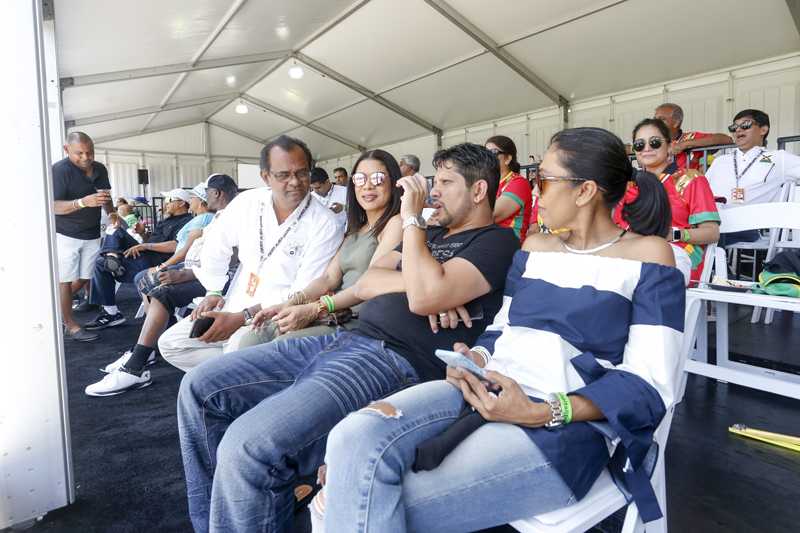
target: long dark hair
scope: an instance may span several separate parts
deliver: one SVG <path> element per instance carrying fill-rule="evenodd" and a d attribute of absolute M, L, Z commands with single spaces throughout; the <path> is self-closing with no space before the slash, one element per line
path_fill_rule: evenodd
<path fill-rule="evenodd" d="M 606 205 L 610 208 L 616 206 L 625 194 L 629 181 L 634 180 L 640 189 L 636 199 L 624 205 L 623 214 L 630 225 L 631 230 L 642 235 L 656 235 L 664 238 L 671 223 L 671 210 L 666 192 L 658 179 L 649 172 L 634 172 L 623 143 L 615 134 L 601 128 L 583 127 L 563 130 L 554 134 L 550 141 L 558 150 L 560 164 L 573 176 L 591 180 L 597 183 Z"/>
<path fill-rule="evenodd" d="M 377 149 L 363 152 L 352 168 L 351 176 L 355 173 L 360 163 L 365 160 L 375 160 L 381 162 L 388 172 L 390 180 L 390 198 L 382 214 L 371 231 L 371 235 L 376 238 L 378 237 L 390 219 L 400 211 L 402 190 L 396 186 L 397 182 L 401 177 L 401 173 L 398 162 L 391 154 L 383 150 Z M 353 182 L 350 178 L 347 185 L 347 217 L 348 227 L 347 236 L 356 233 L 367 223 L 366 210 L 358 203 Z"/>
<path fill-rule="evenodd" d="M 511 156 L 511 160 L 508 165 L 511 170 L 515 173 L 519 173 L 521 168 L 519 163 L 517 160 L 517 149 L 513 140 L 506 136 L 500 135 L 496 135 L 487 139 L 484 145 L 491 143 L 498 147 L 504 154 Z"/>

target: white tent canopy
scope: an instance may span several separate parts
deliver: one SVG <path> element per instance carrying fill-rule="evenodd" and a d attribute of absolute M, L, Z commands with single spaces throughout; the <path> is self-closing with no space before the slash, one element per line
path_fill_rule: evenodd
<path fill-rule="evenodd" d="M 101 149 L 121 149 L 189 154 L 207 157 L 254 158 L 265 141 L 283 132 L 305 139 L 317 159 L 333 161 L 361 150 L 421 138 L 433 148 L 454 129 L 485 122 L 544 109 L 554 118 L 550 129 L 562 127 L 568 110 L 586 99 L 800 51 L 797 21 L 787 0 L 722 0 L 653 2 L 648 0 L 506 0 L 500 3 L 477 0 L 333 0 L 318 1 L 276 0 L 144 0 L 128 3 L 99 0 L 73 0 L 55 3 L 55 24 L 64 118 L 67 129 L 86 131 Z M 293 80 L 288 69 L 301 66 L 304 76 Z M 236 105 L 246 105 L 248 114 L 237 114 Z"/>

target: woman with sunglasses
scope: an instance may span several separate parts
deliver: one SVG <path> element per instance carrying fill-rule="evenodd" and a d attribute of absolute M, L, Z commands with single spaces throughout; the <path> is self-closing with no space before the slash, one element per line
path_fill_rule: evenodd
<path fill-rule="evenodd" d="M 520 166 L 517 160 L 517 150 L 515 144 L 509 137 L 499 135 L 488 138 L 484 146 L 497 156 L 500 166 L 500 174 L 501 178 L 497 193 L 497 198 L 494 210 L 495 223 L 503 227 L 510 227 L 522 242 L 525 240 L 530 222 L 533 200 L 531 188 L 528 180 L 519 174 Z"/>
<path fill-rule="evenodd" d="M 659 119 L 648 118 L 641 121 L 634 129 L 632 146 L 638 162 L 643 169 L 659 177 L 669 197 L 672 216 L 671 229 L 666 237 L 673 245 L 683 249 L 688 255 L 691 261 L 691 280 L 698 280 L 702 271 L 705 251 L 705 245 L 718 242 L 720 234 L 719 230 L 720 218 L 710 186 L 706 178 L 696 170 L 686 168 L 669 174 L 666 170 L 672 161 L 669 142 L 669 130 L 665 123 Z M 615 215 L 615 219 L 622 228 L 627 226 L 620 210 Z M 635 196 L 637 189 L 633 184 L 626 196 Z"/>
<path fill-rule="evenodd" d="M 656 428 L 677 397 L 685 295 L 683 276 L 675 267 L 671 248 L 661 237 L 669 226 L 669 202 L 655 175 L 640 173 L 640 196 L 625 206 L 631 227 L 623 231 L 612 221 L 611 210 L 623 196 L 633 171 L 621 139 L 600 128 L 574 128 L 554 134 L 539 171 L 541 217 L 548 227 L 564 229 L 558 234 L 537 234 L 528 238 L 508 271 L 503 307 L 472 349 L 458 343 L 454 348 L 488 371 L 485 381 L 468 372 L 448 366 L 446 381 L 431 381 L 394 394 L 367 409 L 352 413 L 335 427 L 328 437 L 324 494 L 325 508 L 312 504 L 315 532 L 389 531 L 474 531 L 555 510 L 583 498 L 606 466 L 625 477 L 645 522 L 661 516 L 643 463 Z M 426 444 L 446 432 L 459 439 L 449 455 L 424 465 L 417 462 L 429 449 Z"/>
<path fill-rule="evenodd" d="M 358 301 L 352 288 L 371 263 L 396 247 L 403 238 L 399 213 L 402 190 L 395 185 L 402 175 L 398 164 L 392 155 L 382 150 L 372 150 L 362 154 L 356 163 L 347 188 L 347 213 L 348 231 L 343 243 L 323 274 L 302 290 L 293 294 L 283 303 L 264 309 L 254 316 L 253 330 L 242 339 L 240 349 L 278 339 L 325 335 L 336 332 L 337 326 L 353 330 L 357 325 Z"/>

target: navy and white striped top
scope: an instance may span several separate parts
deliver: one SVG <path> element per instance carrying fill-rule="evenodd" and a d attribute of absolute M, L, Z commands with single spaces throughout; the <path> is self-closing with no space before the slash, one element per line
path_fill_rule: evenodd
<path fill-rule="evenodd" d="M 612 440 L 604 436 L 593 423 L 573 423 L 553 431 L 540 428 L 525 430 L 557 469 L 578 500 L 582 498 L 614 455 L 614 464 L 631 464 L 623 476 L 645 522 L 660 517 L 657 501 L 641 466 L 652 442 L 653 434 L 666 411 L 676 400 L 681 372 L 679 364 L 684 318 L 685 291 L 683 276 L 676 268 L 618 258 L 557 252 L 518 252 L 515 256 L 506 281 L 503 304 L 494 321 L 475 343 L 494 354 L 487 368 L 514 378 L 530 397 L 542 399 L 555 392 L 567 392 L 590 399 L 602 412 L 617 437 Z"/>

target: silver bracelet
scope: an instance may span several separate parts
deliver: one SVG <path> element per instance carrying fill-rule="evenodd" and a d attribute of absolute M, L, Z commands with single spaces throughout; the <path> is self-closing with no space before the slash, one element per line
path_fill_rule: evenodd
<path fill-rule="evenodd" d="M 479 346 L 471 347 L 470 350 L 480 355 L 484 362 L 484 366 L 488 365 L 488 364 L 491 359 L 491 355 L 489 351 L 485 347 Z"/>

